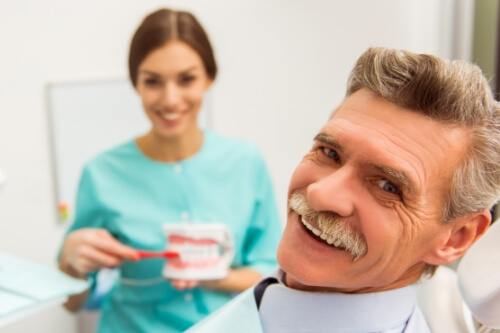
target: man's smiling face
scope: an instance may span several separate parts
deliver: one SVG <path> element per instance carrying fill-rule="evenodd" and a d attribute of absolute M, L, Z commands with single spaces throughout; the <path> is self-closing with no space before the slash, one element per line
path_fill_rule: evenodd
<path fill-rule="evenodd" d="M 290 286 L 305 289 L 312 287 L 328 288 L 349 292 L 389 289 L 410 284 L 417 280 L 426 264 L 441 264 L 434 254 L 448 239 L 452 231 L 452 224 L 444 224 L 442 220 L 443 207 L 453 171 L 464 156 L 468 141 L 467 131 L 449 126 L 388 102 L 363 88 L 347 98 L 315 138 L 313 147 L 296 168 L 290 184 L 288 220 L 278 252 L 278 260 L 287 277 L 287 282 Z M 332 229 L 331 220 L 340 227 Z"/>

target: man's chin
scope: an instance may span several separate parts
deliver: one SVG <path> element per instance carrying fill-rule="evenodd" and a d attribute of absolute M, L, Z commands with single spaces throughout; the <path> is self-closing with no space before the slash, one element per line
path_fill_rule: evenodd
<path fill-rule="evenodd" d="M 309 271 L 310 267 L 304 266 L 303 262 L 295 257 L 294 253 L 289 253 L 286 248 L 286 247 L 281 244 L 277 252 L 277 259 L 281 270 L 284 274 L 284 283 L 289 287 L 294 289 L 305 290 L 312 290 L 316 288 L 321 285 L 321 281 L 313 278 L 313 274 Z"/>
<path fill-rule="evenodd" d="M 334 272 L 326 271 L 324 264 L 320 267 L 314 267 L 310 264 L 308 264 L 296 257 L 296 253 L 289 250 L 286 246 L 282 246 L 283 240 L 277 252 L 277 257 L 280 269 L 284 274 L 284 283 L 289 287 L 294 289 L 310 291 L 328 291 L 335 292 L 342 291 L 341 283 L 336 283 L 334 277 Z"/>
<path fill-rule="evenodd" d="M 310 291 L 315 289 L 319 287 L 313 285 L 310 281 L 303 281 L 303 279 L 297 278 L 294 274 L 287 272 L 284 271 L 284 280 L 283 282 L 289 287 L 293 289 Z"/>
<path fill-rule="evenodd" d="M 324 281 L 321 281 L 313 279 L 302 271 L 294 272 L 288 272 L 284 270 L 284 282 L 289 288 L 306 291 L 322 291 L 335 292 L 340 290 L 327 285 L 324 285 Z"/>

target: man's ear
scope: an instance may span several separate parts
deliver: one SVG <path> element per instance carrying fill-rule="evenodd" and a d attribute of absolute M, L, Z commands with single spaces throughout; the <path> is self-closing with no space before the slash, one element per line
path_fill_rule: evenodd
<path fill-rule="evenodd" d="M 427 254 L 424 260 L 427 264 L 436 265 L 448 264 L 461 257 L 472 244 L 481 236 L 485 233 L 489 226 L 491 221 L 491 215 L 489 210 L 486 209 L 480 212 L 467 215 L 463 217 L 460 217 L 447 222 L 450 226 L 450 230 L 442 241 L 440 245 Z"/>

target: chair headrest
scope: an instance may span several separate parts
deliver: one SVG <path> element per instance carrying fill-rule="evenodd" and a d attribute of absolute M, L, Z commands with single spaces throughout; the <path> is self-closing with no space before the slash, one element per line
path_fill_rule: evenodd
<path fill-rule="evenodd" d="M 490 228 L 468 251 L 462 259 L 458 268 L 458 276 L 460 289 L 463 297 L 475 318 L 480 322 L 488 327 L 496 329 L 500 328 L 500 223 L 499 219 Z"/>

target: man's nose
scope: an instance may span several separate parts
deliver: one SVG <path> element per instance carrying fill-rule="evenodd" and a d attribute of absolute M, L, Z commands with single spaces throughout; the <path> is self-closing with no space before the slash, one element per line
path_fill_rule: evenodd
<path fill-rule="evenodd" d="M 165 85 L 165 86 L 163 90 L 162 98 L 162 102 L 164 106 L 168 108 L 172 108 L 178 105 L 180 101 L 181 97 L 181 93 L 180 89 L 175 83 L 171 82 L 170 82 Z"/>
<path fill-rule="evenodd" d="M 352 215 L 354 209 L 355 183 L 353 172 L 346 167 L 343 167 L 321 177 L 307 187 L 306 194 L 310 207 L 316 211 L 326 211 L 333 212 L 341 216 L 346 217 Z"/>

